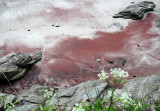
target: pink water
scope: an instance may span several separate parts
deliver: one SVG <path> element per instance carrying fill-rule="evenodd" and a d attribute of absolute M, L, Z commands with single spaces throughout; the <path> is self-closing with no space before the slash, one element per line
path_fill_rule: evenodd
<path fill-rule="evenodd" d="M 112 68 L 118 67 L 127 70 L 131 76 L 127 79 L 131 79 L 137 77 L 144 77 L 150 75 L 160 75 L 160 44 L 160 34 L 155 32 L 151 34 L 149 30 L 153 27 L 153 21 L 159 16 L 149 13 L 144 20 L 130 22 L 128 26 L 120 32 L 112 33 L 100 32 L 96 32 L 93 39 L 81 39 L 78 37 L 72 37 L 65 39 L 56 45 L 57 46 L 47 48 L 43 53 L 43 59 L 32 68 L 22 79 L 18 81 L 13 83 L 13 84 L 17 91 L 21 91 L 31 86 L 31 85 L 39 83 L 39 84 L 48 85 L 55 87 L 61 86 L 62 87 L 66 87 L 70 86 L 75 85 L 82 82 L 93 79 L 98 79 L 97 74 L 103 69 L 108 71 Z M 11 47 L 6 43 L 3 47 L 0 47 L 1 50 L 5 50 L 3 56 L 11 52 L 16 52 L 21 51 L 19 52 L 29 53 L 41 50 L 44 48 L 42 47 L 30 48 L 24 45 L 19 44 L 15 44 L 15 45 Z M 9 86 L 5 86 L 6 93 L 12 90 Z M 52 36 L 46 37 L 46 41 L 52 40 Z M 96 59 L 102 59 L 102 62 L 96 62 Z M 146 57 L 145 61 L 143 57 Z"/>

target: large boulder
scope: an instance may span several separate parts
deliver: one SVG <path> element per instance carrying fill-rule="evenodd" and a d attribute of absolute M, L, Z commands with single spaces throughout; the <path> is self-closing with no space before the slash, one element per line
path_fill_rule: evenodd
<path fill-rule="evenodd" d="M 155 4 L 152 2 L 146 1 L 141 2 L 136 4 L 133 4 L 129 6 L 122 11 L 121 11 L 117 14 L 114 15 L 113 18 L 122 18 L 135 20 L 139 20 L 143 18 L 145 13 L 149 11 L 153 11 L 155 7 Z"/>
<path fill-rule="evenodd" d="M 88 81 L 77 85 L 73 87 L 67 88 L 59 89 L 56 94 L 57 96 L 56 98 L 52 99 L 52 101 L 47 105 L 54 105 L 55 108 L 60 110 L 63 111 L 61 110 L 71 111 L 73 107 L 76 103 L 85 102 L 87 101 L 91 103 L 89 104 L 93 104 L 99 97 L 101 93 L 105 90 L 106 90 L 108 84 L 107 83 L 100 80 L 90 80 L 92 81 Z"/>
<path fill-rule="evenodd" d="M 6 78 L 9 80 L 14 80 L 18 79 L 26 74 L 27 71 L 36 63 L 42 59 L 42 52 L 38 52 L 29 54 L 28 53 L 24 54 L 24 53 L 19 52 L 17 53 L 12 53 L 5 56 L 1 58 L 0 59 L 0 80 L 6 80 Z"/>

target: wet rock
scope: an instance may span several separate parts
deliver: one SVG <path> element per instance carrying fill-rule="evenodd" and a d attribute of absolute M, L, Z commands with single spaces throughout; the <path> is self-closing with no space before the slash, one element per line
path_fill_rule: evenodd
<path fill-rule="evenodd" d="M 157 18 L 154 22 L 156 27 L 160 27 L 160 18 Z"/>
<path fill-rule="evenodd" d="M 16 98 L 16 96 L 10 94 L 0 93 L 0 109 L 2 107 L 6 104 L 13 102 Z"/>
<path fill-rule="evenodd" d="M 43 103 L 45 99 L 43 95 L 42 96 L 42 92 L 41 94 L 39 90 L 48 88 L 50 87 L 38 85 L 33 85 L 30 89 L 26 90 L 22 93 L 18 95 L 18 100 L 21 101 L 25 101 L 36 104 L 42 104 Z"/>
<path fill-rule="evenodd" d="M 20 52 L 18 53 L 12 53 L 5 56 L 1 58 L 0 59 L 0 80 L 6 80 L 7 77 L 10 80 L 14 80 L 18 79 L 26 74 L 27 71 L 36 63 L 42 59 L 42 52 L 38 52 L 30 54 L 25 53 L 27 54 L 25 54 Z"/>
<path fill-rule="evenodd" d="M 56 94 L 58 96 L 52 100 L 49 104 L 50 106 L 50 104 L 54 105 L 55 108 L 60 108 L 58 109 L 63 110 L 65 109 L 66 111 L 70 111 L 76 103 L 81 103 L 79 102 L 83 101 L 81 102 L 90 101 L 91 104 L 93 104 L 100 95 L 106 88 L 107 87 L 107 83 L 104 82 L 100 80 L 90 80 L 92 81 L 88 81 L 77 85 L 73 87 L 63 89 L 59 89 Z"/>
<path fill-rule="evenodd" d="M 149 11 L 153 11 L 155 7 L 155 4 L 152 2 L 146 1 L 141 2 L 136 4 L 133 4 L 129 6 L 122 11 L 121 11 L 117 14 L 114 15 L 113 18 L 122 18 L 135 20 L 139 20 L 143 18 L 145 13 Z"/>

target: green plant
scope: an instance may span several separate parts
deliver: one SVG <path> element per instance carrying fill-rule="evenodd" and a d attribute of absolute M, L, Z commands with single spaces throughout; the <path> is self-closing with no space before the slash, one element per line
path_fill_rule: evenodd
<path fill-rule="evenodd" d="M 5 111 L 15 111 L 13 108 L 16 106 L 14 105 L 18 103 L 18 100 L 16 100 L 16 101 L 12 103 L 12 102 L 5 105 L 4 106 Z"/>
<path fill-rule="evenodd" d="M 16 104 L 20 101 L 17 100 L 13 102 L 8 103 L 4 102 L 8 99 L 9 100 L 10 99 L 7 95 L 3 95 L 1 96 L 0 97 L 0 102 L 2 102 L 4 106 L 3 107 L 5 111 L 15 111 L 13 108 L 15 107 L 15 103 Z"/>
<path fill-rule="evenodd" d="M 156 100 L 154 103 L 155 107 L 155 111 L 160 111 L 160 101 Z"/>
<path fill-rule="evenodd" d="M 38 106 L 37 111 L 55 111 L 57 110 L 53 108 L 53 105 L 45 105 L 50 102 L 52 98 L 56 96 L 54 93 L 54 92 L 53 88 L 49 88 L 51 89 L 45 89 L 39 90 L 43 95 L 43 96 L 45 99 L 43 103 L 44 104 L 40 104 L 38 105 L 39 107 Z"/>
<path fill-rule="evenodd" d="M 104 99 L 101 98 L 97 100 L 94 104 L 92 109 L 96 111 L 106 111 L 107 110 L 105 106 L 106 105 L 106 101 L 105 103 Z"/>

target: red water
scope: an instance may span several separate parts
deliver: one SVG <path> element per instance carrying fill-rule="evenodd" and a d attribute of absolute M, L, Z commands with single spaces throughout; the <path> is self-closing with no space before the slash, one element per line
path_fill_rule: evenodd
<path fill-rule="evenodd" d="M 145 19 L 131 22 L 127 27 L 120 32 L 112 33 L 100 32 L 96 32 L 93 39 L 81 39 L 77 37 L 71 37 L 64 40 L 59 43 L 55 46 L 46 48 L 43 53 L 43 57 L 42 61 L 38 63 L 29 71 L 25 77 L 18 81 L 13 84 L 17 91 L 27 88 L 36 83 L 54 86 L 58 86 L 65 87 L 83 82 L 89 80 L 94 79 L 98 79 L 97 74 L 104 68 L 107 72 L 111 68 L 119 67 L 128 71 L 130 75 L 129 79 L 137 77 L 147 76 L 150 75 L 155 74 L 159 75 L 160 70 L 160 57 L 159 59 L 160 53 L 160 45 L 154 45 L 160 43 L 160 35 L 155 32 L 151 34 L 149 30 L 153 27 L 153 22 L 158 16 L 148 13 Z M 19 51 L 28 53 L 43 49 L 41 47 L 37 48 L 28 48 L 27 46 L 17 45 L 11 47 L 6 43 L 1 49 L 5 50 L 5 55 L 11 52 L 15 52 Z M 11 90 L 11 87 L 6 87 L 6 92 Z M 102 59 L 102 62 L 96 62 L 96 59 Z M 142 56 L 146 56 L 147 58 L 144 62 Z M 51 35 L 49 38 L 46 38 L 46 41 L 52 39 Z"/>

